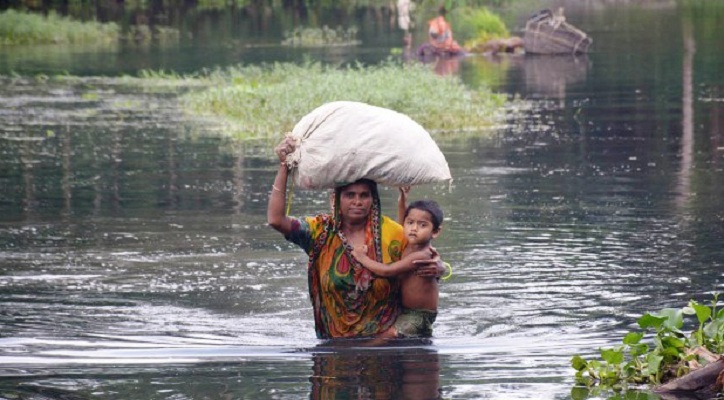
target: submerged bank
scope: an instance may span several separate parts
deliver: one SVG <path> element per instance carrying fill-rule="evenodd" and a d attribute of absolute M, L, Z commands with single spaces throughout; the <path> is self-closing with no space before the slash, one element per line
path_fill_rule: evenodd
<path fill-rule="evenodd" d="M 436 75 L 430 66 L 419 64 L 406 64 L 391 61 L 375 66 L 365 66 L 361 64 L 339 67 L 310 62 L 301 64 L 279 63 L 257 66 L 238 66 L 189 74 L 161 71 L 143 71 L 137 76 L 107 77 L 78 77 L 70 75 L 2 78 L 10 85 L 15 81 L 36 80 L 39 85 L 81 86 L 85 100 L 100 97 L 95 91 L 98 85 L 122 87 L 129 92 L 156 92 L 178 98 L 179 112 L 185 114 L 183 119 L 199 118 L 216 121 L 216 126 L 209 125 L 208 133 L 216 135 L 220 132 L 239 140 L 276 138 L 291 129 L 302 116 L 323 103 L 341 100 L 358 101 L 392 109 L 410 116 L 434 135 L 467 132 L 480 132 L 494 125 L 502 116 L 503 107 L 508 101 L 506 95 L 495 93 L 485 86 L 473 87 L 466 85 L 457 77 Z M 113 95 L 103 91 L 101 95 L 104 99 Z"/>

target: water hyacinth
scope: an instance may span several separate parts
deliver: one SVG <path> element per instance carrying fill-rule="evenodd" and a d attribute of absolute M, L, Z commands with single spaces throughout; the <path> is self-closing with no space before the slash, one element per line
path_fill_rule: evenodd
<path fill-rule="evenodd" d="M 337 46 L 353 46 L 358 45 L 362 42 L 356 39 L 358 31 L 357 27 L 351 27 L 345 30 L 341 27 L 333 29 L 325 25 L 321 28 L 298 27 L 285 34 L 285 38 L 281 45 L 297 47 L 314 47 Z"/>
<path fill-rule="evenodd" d="M 290 130 L 301 117 L 321 104 L 336 100 L 358 101 L 395 110 L 408 115 L 433 134 L 440 133 L 479 130 L 489 126 L 494 122 L 496 112 L 505 102 L 505 96 L 492 93 L 488 88 L 468 88 L 456 77 L 442 77 L 434 73 L 429 66 L 388 61 L 376 66 L 351 65 L 344 67 L 329 66 L 311 62 L 300 65 L 287 63 L 250 67 L 237 67 L 213 72 L 209 75 L 214 83 L 207 90 L 191 92 L 184 97 L 184 104 L 191 113 L 219 117 L 231 123 L 230 133 L 239 138 L 275 138 Z"/>

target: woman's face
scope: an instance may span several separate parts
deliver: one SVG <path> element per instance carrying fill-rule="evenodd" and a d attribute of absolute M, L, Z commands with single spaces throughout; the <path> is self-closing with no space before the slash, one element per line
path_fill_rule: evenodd
<path fill-rule="evenodd" d="M 340 196 L 340 203 L 339 205 L 342 216 L 342 218 L 351 223 L 360 223 L 367 220 L 371 210 L 373 200 L 371 191 L 368 185 L 364 183 L 353 183 L 341 189 Z"/>

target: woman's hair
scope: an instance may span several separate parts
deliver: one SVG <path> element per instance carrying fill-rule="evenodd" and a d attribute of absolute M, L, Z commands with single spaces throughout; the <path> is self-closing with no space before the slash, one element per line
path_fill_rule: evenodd
<path fill-rule="evenodd" d="M 413 202 L 409 204 L 405 212 L 405 218 L 409 215 L 410 210 L 415 209 L 428 212 L 430 214 L 433 225 L 433 230 L 437 231 L 443 222 L 444 214 L 442 210 L 436 202 L 432 200 L 419 200 Z"/>
<path fill-rule="evenodd" d="M 363 178 L 355 181 L 341 186 L 337 186 L 335 189 L 335 192 L 339 193 L 346 188 L 352 185 L 357 184 L 363 184 L 367 185 L 370 191 L 370 192 L 375 193 L 377 192 L 377 183 L 371 179 Z"/>

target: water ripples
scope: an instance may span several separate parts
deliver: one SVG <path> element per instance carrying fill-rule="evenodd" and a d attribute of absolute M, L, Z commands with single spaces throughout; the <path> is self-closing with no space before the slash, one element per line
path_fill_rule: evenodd
<path fill-rule="evenodd" d="M 698 191 L 696 204 L 679 202 L 684 193 L 657 169 L 678 157 L 672 149 L 647 160 L 638 148 L 652 138 L 633 135 L 616 117 L 604 122 L 584 140 L 560 127 L 555 104 L 544 102 L 528 118 L 502 128 L 498 138 L 452 141 L 444 148 L 456 177 L 452 192 L 438 188 L 416 188 L 413 195 L 438 199 L 447 213 L 443 233 L 435 244 L 454 269 L 453 277 L 441 284 L 440 311 L 432 341 L 405 345 L 327 344 L 315 339 L 305 273 L 306 256 L 265 226 L 264 207 L 275 166 L 254 150 L 229 154 L 222 141 L 186 142 L 176 119 L 163 116 L 176 105 L 163 95 L 127 94 L 118 86 L 89 92 L 80 87 L 25 95 L 23 83 L 0 94 L 16 103 L 2 110 L 5 151 L 13 154 L 1 179 L 17 188 L 33 180 L 36 191 L 0 198 L 0 206 L 25 220 L 0 223 L 0 374 L 6 386 L 29 375 L 39 377 L 29 386 L 57 388 L 98 387 L 96 392 L 112 398 L 116 390 L 129 391 L 129 381 L 142 381 L 139 398 L 163 397 L 154 384 L 185 386 L 184 380 L 209 386 L 207 393 L 223 393 L 223 387 L 251 387 L 236 392 L 270 398 L 296 398 L 334 381 L 347 386 L 379 388 L 378 381 L 394 386 L 406 376 L 446 384 L 444 396 L 459 398 L 565 398 L 573 376 L 568 364 L 572 354 L 595 355 L 599 347 L 615 346 L 641 313 L 684 304 L 691 294 L 721 288 L 719 226 L 714 216 L 716 192 Z M 47 139 L 64 126 L 87 127 L 103 138 L 106 123 L 115 126 L 107 139 L 76 143 L 88 158 L 61 151 L 64 143 Z M 292 206 L 296 215 L 327 209 L 326 194 L 300 192 Z M 36 174 L 36 166 L 65 169 L 65 175 Z M 583 158 L 565 157 L 584 144 L 592 147 Z M 383 191 L 387 208 L 394 203 L 395 190 Z M 79 163 L 73 168 L 62 160 L 67 156 Z M 158 124 L 160 129 L 137 130 Z"/>

